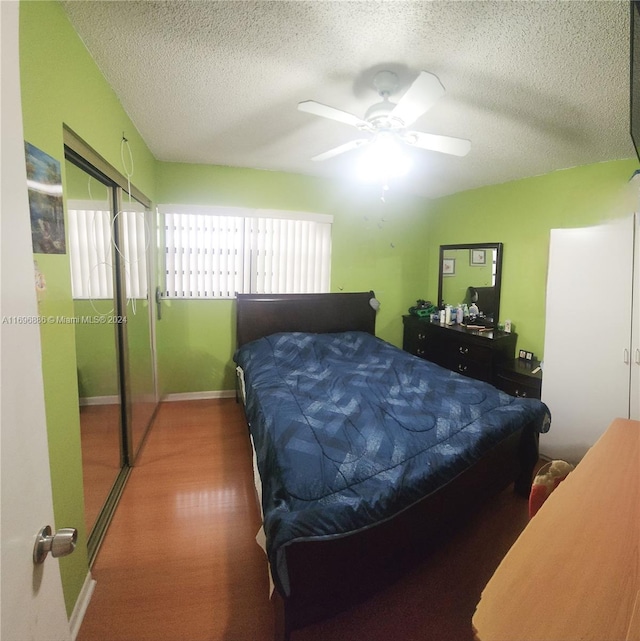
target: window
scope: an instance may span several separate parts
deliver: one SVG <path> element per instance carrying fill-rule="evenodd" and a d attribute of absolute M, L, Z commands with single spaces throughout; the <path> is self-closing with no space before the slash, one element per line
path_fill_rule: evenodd
<path fill-rule="evenodd" d="M 67 204 L 68 214 L 70 269 L 71 269 L 72 293 L 73 299 L 112 299 L 114 295 L 113 274 L 114 250 L 122 254 L 125 276 L 125 290 L 127 299 L 147 297 L 147 276 L 146 253 L 149 235 L 145 215 L 144 208 L 133 202 L 125 204 L 127 211 L 120 212 L 115 218 L 121 218 L 120 230 L 123 236 L 118 249 L 113 241 L 113 226 L 115 222 L 109 202 L 69 200 Z"/>
<path fill-rule="evenodd" d="M 237 293 L 312 293 L 329 291 L 331 248 L 331 216 L 307 213 L 215 207 L 190 207 L 175 205 L 165 205 L 157 208 L 161 218 L 159 228 L 164 230 L 165 266 L 165 296 L 175 298 L 231 298 Z"/>

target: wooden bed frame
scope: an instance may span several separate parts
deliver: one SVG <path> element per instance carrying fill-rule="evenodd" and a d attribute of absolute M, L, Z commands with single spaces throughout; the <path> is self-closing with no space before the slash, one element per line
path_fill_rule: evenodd
<path fill-rule="evenodd" d="M 493 448 L 487 455 L 448 483 L 398 514 L 374 526 L 338 537 L 292 543 L 286 547 L 286 559 L 290 582 L 290 593 L 286 596 L 280 589 L 274 600 L 276 607 L 276 639 L 288 640 L 291 631 L 337 613 L 366 598 L 402 575 L 406 568 L 421 558 L 440 541 L 482 501 L 515 482 L 515 491 L 528 498 L 535 464 L 538 459 L 538 435 L 533 425 L 526 425 Z M 373 291 L 359 293 L 264 295 L 237 295 L 237 346 L 276 332 L 300 331 L 321 333 L 357 330 L 375 334 L 375 311 L 370 302 L 374 297 Z"/>

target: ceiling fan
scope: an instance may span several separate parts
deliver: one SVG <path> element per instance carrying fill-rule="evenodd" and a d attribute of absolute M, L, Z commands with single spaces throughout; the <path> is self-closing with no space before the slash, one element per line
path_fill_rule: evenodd
<path fill-rule="evenodd" d="M 392 71 L 380 71 L 375 75 L 373 83 L 382 101 L 371 106 L 362 118 L 312 100 L 304 101 L 298 104 L 298 110 L 354 126 L 360 131 L 372 134 L 372 137 L 356 139 L 317 155 L 311 160 L 322 161 L 377 140 L 383 137 L 392 137 L 414 147 L 463 157 L 469 152 L 471 144 L 469 140 L 410 130 L 407 129 L 446 92 L 438 77 L 423 70 L 397 103 L 391 102 L 389 98 L 398 88 L 398 76 Z"/>

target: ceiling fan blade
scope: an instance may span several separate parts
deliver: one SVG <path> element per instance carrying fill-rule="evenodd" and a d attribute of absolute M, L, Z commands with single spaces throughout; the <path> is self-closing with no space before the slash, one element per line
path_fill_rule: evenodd
<path fill-rule="evenodd" d="M 428 72 L 422 71 L 418 77 L 401 98 L 396 106 L 393 110 L 391 115 L 402 120 L 405 126 L 409 126 L 420 116 L 433 106 L 438 99 L 444 95 L 445 90 L 439 79 L 435 75 Z"/>
<path fill-rule="evenodd" d="M 311 160 L 316 161 L 322 161 L 330 158 L 345 152 L 363 145 L 369 142 L 367 139 L 357 139 L 344 144 L 322 153 L 311 158 Z"/>
<path fill-rule="evenodd" d="M 469 153 L 471 146 L 471 142 L 465 139 L 431 134 L 415 131 L 411 131 L 403 136 L 403 140 L 408 144 L 424 149 L 459 156 L 465 156 Z"/>
<path fill-rule="evenodd" d="M 360 118 L 347 112 L 311 100 L 298 103 L 298 110 L 334 120 L 360 128 L 367 128 L 369 124 Z"/>

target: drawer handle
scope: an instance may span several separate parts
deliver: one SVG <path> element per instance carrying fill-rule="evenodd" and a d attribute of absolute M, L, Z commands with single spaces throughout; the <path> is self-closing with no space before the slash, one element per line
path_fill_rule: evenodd
<path fill-rule="evenodd" d="M 516 389 L 515 392 L 516 397 L 525 398 L 527 397 L 527 393 L 526 391 L 522 392 Z"/>
<path fill-rule="evenodd" d="M 416 350 L 417 354 L 417 355 L 421 356 L 425 354 L 425 350 L 419 348 Z"/>
<path fill-rule="evenodd" d="M 459 349 L 459 353 L 463 355 L 467 355 L 469 351 L 469 348 L 465 346 L 460 346 Z"/>
<path fill-rule="evenodd" d="M 468 367 L 467 365 L 459 364 L 458 365 L 458 371 L 462 373 L 467 371 Z"/>
<path fill-rule="evenodd" d="M 425 334 L 420 333 L 419 332 L 417 336 L 418 340 L 424 340 L 426 336 L 425 335 Z"/>

